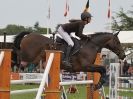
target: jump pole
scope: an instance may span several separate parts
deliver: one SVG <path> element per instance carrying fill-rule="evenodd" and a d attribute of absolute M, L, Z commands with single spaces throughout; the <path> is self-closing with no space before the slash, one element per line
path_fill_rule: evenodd
<path fill-rule="evenodd" d="M 3 50 L 4 54 L 3 59 L 1 63 L 0 70 L 0 99 L 10 99 L 10 79 L 11 65 L 11 49 L 0 49 L 1 53 Z"/>
<path fill-rule="evenodd" d="M 96 91 L 95 92 L 91 86 L 91 84 L 87 86 L 87 99 L 99 99 L 100 95 L 98 90 Z M 88 72 L 88 80 L 93 80 L 93 83 L 96 84 L 97 84 L 100 78 L 100 74 L 98 73 L 92 73 Z M 97 65 L 101 64 L 101 62 L 100 53 L 98 53 L 94 64 L 98 64 Z"/>
<path fill-rule="evenodd" d="M 50 53 L 54 53 L 55 54 L 54 57 L 51 68 L 49 74 L 49 80 L 48 87 L 45 87 L 45 89 L 46 89 L 44 93 L 45 95 L 44 99 L 60 99 L 60 84 L 59 86 L 60 80 L 60 70 L 61 56 L 61 51 L 49 50 L 47 50 L 46 53 L 46 62 L 48 60 Z"/>

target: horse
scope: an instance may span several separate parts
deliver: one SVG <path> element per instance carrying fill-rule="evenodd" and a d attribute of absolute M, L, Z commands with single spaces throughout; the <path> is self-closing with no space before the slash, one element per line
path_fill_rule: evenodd
<path fill-rule="evenodd" d="M 78 40 L 74 38 L 74 42 L 78 44 L 76 45 L 79 45 L 79 47 L 75 46 L 74 48 L 76 49 L 79 48 L 78 51 L 73 50 L 71 54 L 70 59 L 72 66 L 72 68 L 67 68 L 61 61 L 61 65 L 60 68 L 67 71 L 74 72 L 81 72 L 79 71 L 86 72 L 96 72 L 100 73 L 101 76 L 98 83 L 93 86 L 95 90 L 99 89 L 105 83 L 106 79 L 106 71 L 105 66 L 100 65 L 96 65 L 94 64 L 97 54 L 97 53 L 101 52 L 102 48 L 106 48 L 110 50 L 116 54 L 119 58 L 123 60 L 125 58 L 125 54 L 118 37 L 119 32 L 115 33 L 101 32 L 96 32 L 95 34 L 91 34 L 89 38 L 87 37 L 84 39 Z M 63 55 L 65 54 L 65 47 L 67 47 L 66 42 L 62 40 L 61 41 L 59 44 L 59 40 L 55 41 L 52 39 L 37 33 L 24 32 L 20 32 L 22 33 L 17 34 L 14 40 L 14 45 L 16 53 L 17 52 L 19 52 L 19 56 L 22 64 L 25 65 L 27 61 L 28 62 L 31 62 L 37 65 L 42 58 L 44 62 L 46 61 L 45 57 L 46 55 L 45 50 L 49 50 L 52 49 L 53 43 L 57 46 L 57 49 L 64 51 Z M 63 57 L 62 55 L 62 60 L 63 58 Z"/>

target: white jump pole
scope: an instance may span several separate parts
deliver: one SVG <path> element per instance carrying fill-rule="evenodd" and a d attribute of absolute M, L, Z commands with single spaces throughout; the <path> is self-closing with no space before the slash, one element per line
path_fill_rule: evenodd
<path fill-rule="evenodd" d="M 10 92 L 11 96 L 13 94 L 22 94 L 26 93 L 37 92 L 38 90 L 38 88 L 33 88 L 35 89 L 27 89 L 19 90 L 15 90 Z"/>
<path fill-rule="evenodd" d="M 1 51 L 0 56 L 0 67 L 4 58 L 4 51 Z"/>
<path fill-rule="evenodd" d="M 51 53 L 48 60 L 46 67 L 44 71 L 43 77 L 39 87 L 38 92 L 35 99 L 40 99 L 42 93 L 45 86 L 46 80 L 51 67 L 52 62 L 54 58 L 54 53 Z"/>
<path fill-rule="evenodd" d="M 26 79 L 24 80 L 11 80 L 11 84 L 19 84 L 28 83 L 32 83 L 41 82 L 43 80 L 41 79 Z"/>
<path fill-rule="evenodd" d="M 60 82 L 61 87 L 62 86 L 69 85 L 75 85 L 88 84 L 92 84 L 93 82 L 93 80 L 88 80 L 84 81 L 78 81 L 66 82 Z"/>
<path fill-rule="evenodd" d="M 116 77 L 119 79 L 124 79 L 129 80 L 133 80 L 133 77 Z"/>
<path fill-rule="evenodd" d="M 74 85 L 75 83 L 75 85 L 82 84 L 92 84 L 93 82 L 93 80 L 87 80 L 83 81 L 74 81 L 62 82 L 58 83 L 60 84 L 60 86 L 70 85 Z M 43 80 L 41 79 L 29 79 L 25 80 L 11 80 L 11 84 L 17 84 L 28 83 L 41 82 Z"/>

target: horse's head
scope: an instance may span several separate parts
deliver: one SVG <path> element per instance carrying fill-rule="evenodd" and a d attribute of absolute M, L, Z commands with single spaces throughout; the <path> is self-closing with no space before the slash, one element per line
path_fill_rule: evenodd
<path fill-rule="evenodd" d="M 112 37 L 111 38 L 107 43 L 106 47 L 115 53 L 119 58 L 123 60 L 126 56 L 125 55 L 124 51 L 121 45 L 120 41 L 118 37 L 119 32 L 112 34 Z"/>

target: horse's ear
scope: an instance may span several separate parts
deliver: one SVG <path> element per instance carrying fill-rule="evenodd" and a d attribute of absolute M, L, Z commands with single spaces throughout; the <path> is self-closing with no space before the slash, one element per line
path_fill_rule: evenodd
<path fill-rule="evenodd" d="M 113 34 L 115 36 L 119 36 L 117 35 L 121 32 L 119 31 Z"/>
<path fill-rule="evenodd" d="M 118 36 L 118 35 L 122 29 L 121 27 L 119 30 L 119 31 L 113 34 L 114 36 Z"/>

